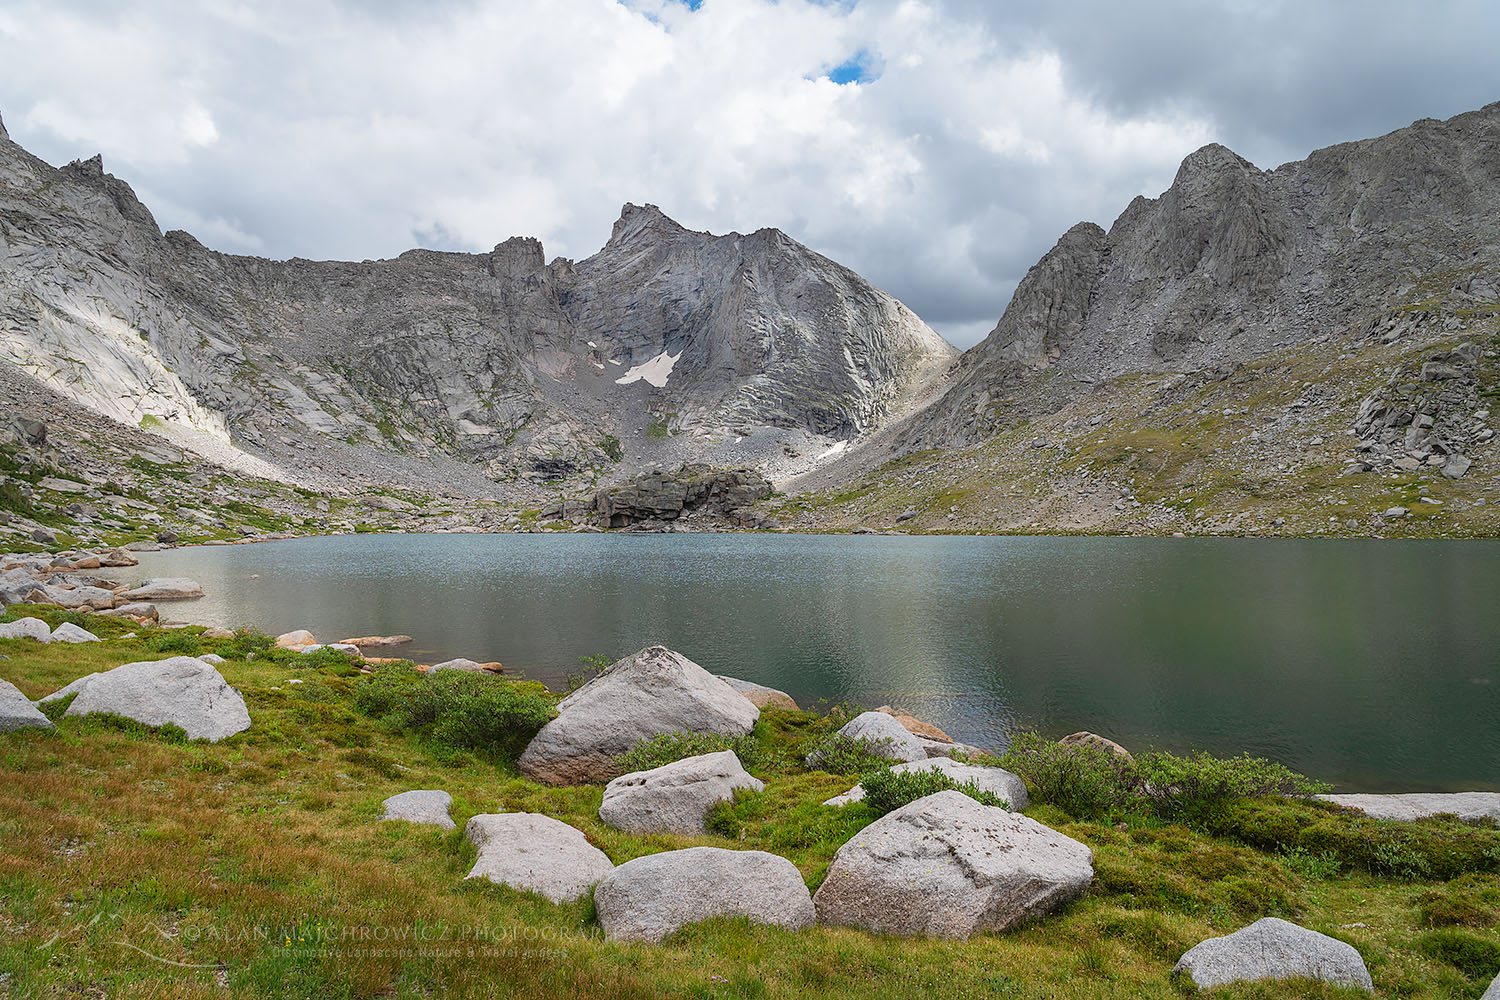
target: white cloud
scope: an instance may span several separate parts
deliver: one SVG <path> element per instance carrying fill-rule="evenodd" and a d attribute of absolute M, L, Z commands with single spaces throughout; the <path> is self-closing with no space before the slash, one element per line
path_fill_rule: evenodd
<path fill-rule="evenodd" d="M 162 2 L 130 9 L 98 0 L 14 0 L 0 15 L 0 104 L 13 138 L 56 163 L 102 150 L 107 168 L 140 188 L 164 228 L 186 227 L 212 246 L 284 256 L 363 258 L 398 254 L 421 237 L 455 249 L 483 250 L 512 235 L 538 235 L 551 254 L 584 257 L 604 242 L 621 202 L 654 202 L 689 227 L 722 231 L 777 226 L 890 290 L 962 344 L 994 325 L 1015 282 L 1068 226 L 1085 217 L 1107 225 L 1133 195 L 1165 188 L 1182 156 L 1218 134 L 1214 113 L 1181 101 L 1123 102 L 1081 79 L 1063 44 L 965 0 L 864 0 L 858 4 L 783 0 L 705 0 L 696 12 L 678 0 L 537 0 L 527 3 L 457 0 L 417 6 L 340 2 Z M 840 86 L 820 76 L 860 54 L 873 80 Z"/>

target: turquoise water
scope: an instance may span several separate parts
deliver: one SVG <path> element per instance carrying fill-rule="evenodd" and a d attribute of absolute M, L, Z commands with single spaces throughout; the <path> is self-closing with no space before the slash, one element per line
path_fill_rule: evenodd
<path fill-rule="evenodd" d="M 304 627 L 325 641 L 366 634 L 411 633 L 417 641 L 401 653 L 428 662 L 456 655 L 495 660 L 557 688 L 588 654 L 620 655 L 660 641 L 711 669 L 785 689 L 806 706 L 846 700 L 902 706 L 966 742 L 998 748 L 1027 726 L 1055 735 L 1088 728 L 1131 746 L 1267 755 L 1350 790 L 1500 788 L 1500 543 L 1362 541 L 706 535 L 504 535 L 349 536 L 147 553 L 131 575 L 191 575 L 209 591 L 204 601 L 164 606 L 179 618 L 281 631 Z"/>

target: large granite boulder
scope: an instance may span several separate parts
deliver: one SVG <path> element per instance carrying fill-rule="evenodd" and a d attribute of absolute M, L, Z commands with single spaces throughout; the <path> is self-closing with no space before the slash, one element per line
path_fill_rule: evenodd
<path fill-rule="evenodd" d="M 7 681 L 0 679 L 0 732 L 32 727 L 51 729 L 54 725 L 26 697 L 19 689 Z"/>
<path fill-rule="evenodd" d="M 498 674 L 503 672 L 503 665 L 498 662 L 480 662 L 461 657 L 448 660 L 435 664 L 428 668 L 427 673 L 431 674 L 447 670 L 454 670 L 475 673 L 485 673 Z"/>
<path fill-rule="evenodd" d="M 251 720 L 241 694 L 228 685 L 213 666 L 195 657 L 178 656 L 163 660 L 135 662 L 92 675 L 69 686 L 78 693 L 66 711 L 67 716 L 80 716 L 96 712 L 111 713 L 157 727 L 170 723 L 180 726 L 191 739 L 221 740 L 249 728 Z M 66 688 L 43 701 L 69 693 Z"/>
<path fill-rule="evenodd" d="M 637 742 L 662 733 L 691 732 L 738 736 L 751 732 L 760 711 L 727 684 L 682 655 L 661 646 L 653 646 L 619 661 L 558 704 L 559 716 L 542 728 L 519 759 L 519 768 L 528 778 L 554 785 L 607 782 L 621 773 L 614 759 L 632 749 Z"/>
<path fill-rule="evenodd" d="M 929 754 L 921 738 L 910 732 L 892 716 L 881 712 L 869 711 L 855 717 L 838 730 L 837 735 L 867 743 L 870 753 L 884 758 L 904 762 L 918 761 L 928 759 Z M 815 752 L 807 756 L 806 765 L 815 768 L 821 761 L 821 755 Z"/>
<path fill-rule="evenodd" d="M 414 823 L 435 825 L 445 829 L 454 829 L 455 825 L 449 814 L 452 798 L 450 794 L 441 790 L 413 790 L 392 796 L 384 800 L 381 821 L 399 820 Z"/>
<path fill-rule="evenodd" d="M 557 903 L 578 899 L 614 869 L 605 853 L 589 843 L 582 832 L 554 818 L 532 813 L 477 814 L 466 823 L 465 837 L 479 848 L 479 857 L 467 878 L 483 878 L 519 889 L 538 893 Z"/>
<path fill-rule="evenodd" d="M 45 643 L 51 641 L 51 630 L 44 621 L 33 617 L 25 617 L 9 623 L 0 624 L 0 639 L 11 639 L 30 638 Z"/>
<path fill-rule="evenodd" d="M 994 794 L 1009 804 L 1011 811 L 1024 811 L 1029 805 L 1029 796 L 1024 781 L 1017 775 L 997 767 L 967 764 L 950 758 L 934 758 L 895 765 L 890 770 L 895 773 L 905 773 L 915 771 L 939 771 L 958 784 L 973 783 L 982 790 Z M 860 783 L 844 794 L 825 801 L 825 805 L 842 806 L 862 800 L 866 793 Z"/>
<path fill-rule="evenodd" d="M 788 694 L 782 691 L 752 682 L 724 675 L 717 675 L 720 679 L 740 693 L 759 709 L 771 708 L 791 710 L 797 710 L 799 706 Z"/>
<path fill-rule="evenodd" d="M 1205 940 L 1185 953 L 1174 968 L 1174 974 L 1186 974 L 1199 989 L 1208 989 L 1234 982 L 1307 978 L 1373 991 L 1372 980 L 1359 952 L 1349 944 L 1274 917 L 1266 917 L 1230 935 Z"/>
<path fill-rule="evenodd" d="M 1452 814 L 1466 820 L 1492 819 L 1500 821 L 1500 792 L 1460 792 L 1452 793 L 1352 794 L 1326 794 L 1318 797 L 1347 808 L 1357 809 L 1376 819 L 1409 821 L 1442 814 Z"/>
<path fill-rule="evenodd" d="M 814 900 L 820 922 L 901 936 L 927 936 L 965 939 L 977 933 L 1002 930 L 1055 911 L 1085 893 L 1093 878 L 1091 849 L 1023 815 L 981 804 L 958 791 L 945 791 L 919 799 L 875 821 L 839 849 Z"/>
<path fill-rule="evenodd" d="M 183 600 L 200 598 L 205 595 L 202 586 L 194 580 L 183 578 L 153 578 L 142 581 L 140 586 L 123 592 L 122 597 L 129 601 L 140 602 L 151 602 L 169 600 Z"/>
<path fill-rule="evenodd" d="M 113 607 L 117 599 L 114 591 L 92 586 L 82 586 L 70 588 L 49 585 L 41 588 L 47 599 L 47 602 L 71 609 L 85 608 L 96 609 L 107 609 Z"/>
<path fill-rule="evenodd" d="M 0 573 L 0 604 L 10 604 L 21 603 L 34 591 L 42 586 L 41 582 L 25 569 L 18 567 Z"/>
<path fill-rule="evenodd" d="M 754 922 L 800 930 L 813 924 L 816 912 L 800 871 L 786 858 L 759 851 L 735 851 L 710 847 L 696 847 L 642 856 L 620 866 L 597 886 L 593 894 L 598 917 L 608 939 L 627 941 L 658 941 L 686 925 L 717 917 L 745 917 Z"/>
<path fill-rule="evenodd" d="M 610 781 L 605 789 L 599 813 L 600 820 L 615 828 L 638 834 L 657 833 L 698 834 L 706 831 L 705 819 L 708 810 L 717 803 L 733 801 L 734 789 L 744 788 L 762 791 L 765 784 L 746 772 L 733 750 L 686 758 L 651 770 L 628 773 Z"/>

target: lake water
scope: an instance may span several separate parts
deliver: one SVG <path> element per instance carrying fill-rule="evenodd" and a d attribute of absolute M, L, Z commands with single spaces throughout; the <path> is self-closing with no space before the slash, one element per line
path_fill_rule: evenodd
<path fill-rule="evenodd" d="M 205 585 L 207 599 L 163 607 L 176 618 L 279 632 L 306 627 L 323 641 L 356 635 L 408 633 L 417 640 L 399 652 L 425 662 L 456 656 L 495 661 L 559 688 L 588 654 L 622 655 L 652 643 L 666 644 L 708 668 L 786 690 L 805 706 L 845 700 L 902 706 L 965 742 L 1000 748 L 1022 727 L 1057 735 L 1088 728 L 1136 749 L 1151 747 L 1265 755 L 1352 791 L 1500 789 L 1500 542 L 711 535 L 505 535 L 348 536 L 146 553 L 127 576 L 191 576 Z"/>

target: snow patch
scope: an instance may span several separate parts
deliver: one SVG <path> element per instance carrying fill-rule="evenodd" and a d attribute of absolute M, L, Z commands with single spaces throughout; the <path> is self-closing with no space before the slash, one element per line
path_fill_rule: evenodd
<path fill-rule="evenodd" d="M 666 386 L 675 364 L 682 355 L 681 350 L 675 356 L 664 352 L 639 365 L 630 368 L 623 377 L 616 379 L 616 384 L 627 385 L 643 380 L 655 387 L 662 388 Z"/>

